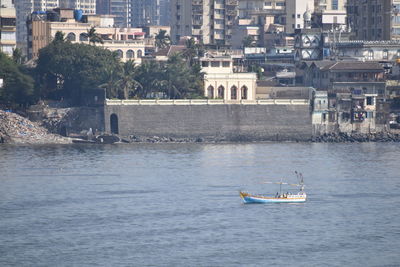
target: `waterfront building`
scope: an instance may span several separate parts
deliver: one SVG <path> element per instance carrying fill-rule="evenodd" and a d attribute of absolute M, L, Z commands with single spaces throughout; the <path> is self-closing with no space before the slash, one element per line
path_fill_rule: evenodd
<path fill-rule="evenodd" d="M 27 44 L 28 40 L 28 33 L 27 26 L 26 22 L 31 13 L 35 11 L 44 11 L 53 9 L 59 7 L 59 0 L 18 0 L 14 2 L 16 10 L 16 31 L 17 47 L 20 48 L 23 54 L 27 56 L 28 50 Z"/>
<path fill-rule="evenodd" d="M 57 31 L 63 32 L 68 40 L 73 43 L 79 42 L 84 43 L 89 43 L 86 33 L 91 27 L 95 27 L 96 32 L 102 37 L 104 44 L 95 44 L 116 52 L 122 61 L 133 60 L 139 65 L 145 53 L 145 44 L 144 33 L 141 28 L 117 28 L 111 27 L 114 25 L 113 16 L 105 15 L 87 15 L 86 22 L 79 22 L 74 19 L 73 10 L 65 9 L 57 9 L 56 12 L 59 12 L 60 21 L 50 21 L 40 14 L 32 14 L 28 23 L 31 34 L 29 37 L 29 59 L 38 57 L 39 50 L 49 44 L 54 37 Z"/>
<path fill-rule="evenodd" d="M 16 47 L 16 12 L 12 0 L 7 0 L 9 1 L 2 2 L 0 6 L 0 51 L 8 55 L 12 55 L 13 51 Z"/>
<path fill-rule="evenodd" d="M 400 0 L 348 0 L 347 6 L 348 24 L 354 34 L 353 38 L 359 40 L 396 40 L 400 39 Z"/>
<path fill-rule="evenodd" d="M 375 62 L 345 61 L 316 61 L 309 63 L 303 63 L 303 68 L 305 69 L 304 78 L 305 85 L 313 87 L 319 90 L 325 90 L 329 92 L 348 92 L 356 95 L 367 94 L 376 94 L 384 97 L 386 85 L 384 78 L 385 78 L 385 72 L 383 68 L 379 63 Z"/>
<path fill-rule="evenodd" d="M 223 99 L 230 103 L 236 103 L 241 101 L 239 100 L 255 100 L 256 96 L 257 78 L 256 73 L 252 73 L 234 72 L 233 59 L 231 56 L 221 56 L 217 55 L 213 56 L 209 55 L 200 59 L 202 70 L 205 74 L 204 79 L 204 95 L 210 99 Z"/>
<path fill-rule="evenodd" d="M 189 1 L 185 0 L 171 0 L 171 40 L 176 43 L 184 36 L 191 36 L 196 38 L 202 44 L 218 47 L 229 47 L 231 44 L 233 24 L 237 16 L 238 0 L 193 0 Z"/>

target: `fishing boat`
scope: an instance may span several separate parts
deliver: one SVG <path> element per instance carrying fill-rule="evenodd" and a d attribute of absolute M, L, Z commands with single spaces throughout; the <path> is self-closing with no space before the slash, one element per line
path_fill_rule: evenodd
<path fill-rule="evenodd" d="M 290 184 L 282 181 L 278 182 L 263 182 L 265 183 L 276 184 L 280 184 L 280 192 L 274 196 L 270 196 L 256 195 L 241 191 L 239 192 L 240 196 L 245 204 L 256 203 L 298 203 L 305 202 L 307 197 L 306 192 L 305 194 L 304 187 L 305 187 L 302 174 L 295 171 L 296 175 L 300 181 L 298 184 Z M 288 192 L 286 193 L 282 193 L 282 185 L 286 185 L 298 187 L 300 188 L 298 192 L 294 193 Z"/>

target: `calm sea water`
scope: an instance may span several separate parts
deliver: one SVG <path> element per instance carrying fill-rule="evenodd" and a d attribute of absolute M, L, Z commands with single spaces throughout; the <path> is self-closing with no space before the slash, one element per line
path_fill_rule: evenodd
<path fill-rule="evenodd" d="M 248 144 L 144 144 L 99 146 L 95 145 L 41 146 L 0 146 L 0 266 L 259 266 L 400 266 L 400 145 L 375 143 L 357 144 L 342 144 L 254 143 Z M 243 205 L 237 192 L 241 189 L 256 193 L 275 193 L 279 188 L 274 185 L 265 185 L 260 182 L 279 180 L 284 176 L 291 182 L 296 182 L 294 170 L 303 171 L 309 200 L 303 204 L 281 204 Z"/>

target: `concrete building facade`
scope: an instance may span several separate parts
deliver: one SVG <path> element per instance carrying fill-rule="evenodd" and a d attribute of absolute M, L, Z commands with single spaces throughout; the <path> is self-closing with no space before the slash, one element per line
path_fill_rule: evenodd
<path fill-rule="evenodd" d="M 218 56 L 216 57 L 205 57 L 200 60 L 203 72 L 205 72 L 204 83 L 204 90 L 205 96 L 211 99 L 217 98 L 236 103 L 242 100 L 255 100 L 256 96 L 257 78 L 256 73 L 242 73 L 233 71 L 233 61 L 231 57 L 227 56 Z"/>
<path fill-rule="evenodd" d="M 231 46 L 232 30 L 233 24 L 237 16 L 238 0 L 193 0 L 189 1 L 185 0 L 171 0 L 171 37 L 173 42 L 178 42 L 182 36 L 193 36 L 200 42 L 206 45 L 225 46 Z"/>
<path fill-rule="evenodd" d="M 348 25 L 354 34 L 354 39 L 361 40 L 389 40 L 400 39 L 400 0 L 348 0 L 347 6 L 348 20 Z"/>
<path fill-rule="evenodd" d="M 59 7 L 59 0 L 19 0 L 14 2 L 16 10 L 16 25 L 17 43 L 17 47 L 20 48 L 23 54 L 27 56 L 28 46 L 27 48 L 28 37 L 28 33 L 26 21 L 33 11 L 44 11 L 53 9 Z"/>
<path fill-rule="evenodd" d="M 16 47 L 16 12 L 12 0 L 7 0 L 9 1 L 2 2 L 0 8 L 0 51 L 8 55 L 12 55 L 13 51 Z"/>
<path fill-rule="evenodd" d="M 82 10 L 84 14 L 96 14 L 96 0 L 59 0 L 60 8 L 69 8 L 73 9 Z"/>
<path fill-rule="evenodd" d="M 73 43 L 89 43 L 86 33 L 92 26 L 96 28 L 96 33 L 100 35 L 103 39 L 104 44 L 97 44 L 97 46 L 102 46 L 112 51 L 116 51 L 121 59 L 122 61 L 133 60 L 139 65 L 145 53 L 145 45 L 144 34 L 141 28 L 116 28 L 112 27 L 113 23 L 113 18 L 106 15 L 90 16 L 87 23 L 78 22 L 74 20 L 72 11 L 68 16 L 62 18 L 63 21 L 46 21 L 33 14 L 29 24 L 29 28 L 32 33 L 29 37 L 30 42 L 29 57 L 34 59 L 38 57 L 40 49 L 48 45 L 53 39 L 57 31 L 60 31 L 64 33 L 66 38 Z"/>
<path fill-rule="evenodd" d="M 131 10 L 131 27 L 142 27 L 148 25 L 160 25 L 160 0 L 130 0 L 132 9 Z"/>

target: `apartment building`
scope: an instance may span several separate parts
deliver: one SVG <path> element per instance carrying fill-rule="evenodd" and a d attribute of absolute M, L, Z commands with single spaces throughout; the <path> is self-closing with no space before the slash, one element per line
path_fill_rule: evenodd
<path fill-rule="evenodd" d="M 29 59 L 34 59 L 38 57 L 40 49 L 48 45 L 53 39 L 57 31 L 62 31 L 65 35 L 66 39 L 73 43 L 90 43 L 86 34 L 91 27 L 96 27 L 96 33 L 102 37 L 104 44 L 96 44 L 112 51 L 116 51 L 122 61 L 133 60 L 140 65 L 143 56 L 145 55 L 145 46 L 144 33 L 141 28 L 115 28 L 111 26 L 114 24 L 113 16 L 105 15 L 88 15 L 85 23 L 79 22 L 74 20 L 73 10 L 65 10 L 59 9 L 58 12 L 60 13 L 58 21 L 52 21 L 48 20 L 41 14 L 32 14 L 28 22 L 29 30 Z"/>
<path fill-rule="evenodd" d="M 238 13 L 238 0 L 171 0 L 171 37 L 174 42 L 178 42 L 181 37 L 188 36 L 192 36 L 201 42 L 206 45 L 219 46 L 230 46 L 231 42 L 233 25 Z"/>
<path fill-rule="evenodd" d="M 10 0 L 1 1 L 0 10 L 0 51 L 9 55 L 12 55 L 13 51 L 16 47 L 16 12 L 13 3 L 14 2 Z"/>
<path fill-rule="evenodd" d="M 294 33 L 296 29 L 303 29 L 304 27 L 304 20 L 303 16 L 306 11 L 308 11 L 311 13 L 315 12 L 314 11 L 314 0 L 289 0 L 291 1 L 286 1 L 286 25 L 285 29 L 286 33 Z"/>
<path fill-rule="evenodd" d="M 400 40 L 400 0 L 348 0 L 347 6 L 348 20 L 348 25 L 351 29 L 354 35 L 353 38 L 359 40 Z"/>
<path fill-rule="evenodd" d="M 346 19 L 347 15 L 346 10 L 346 6 L 347 0 L 315 0 L 314 7 L 314 22 L 316 27 L 324 28 L 322 29 L 327 30 L 342 28 L 346 25 Z"/>
<path fill-rule="evenodd" d="M 59 0 L 60 4 L 60 6 L 58 7 L 64 8 L 79 9 L 83 11 L 83 14 L 96 14 L 96 0 Z"/>
<path fill-rule="evenodd" d="M 131 26 L 136 27 L 141 27 L 147 25 L 160 25 L 160 0 L 131 0 Z"/>
<path fill-rule="evenodd" d="M 59 7 L 59 0 L 18 0 L 14 2 L 16 13 L 16 31 L 17 47 L 21 49 L 22 53 L 26 56 L 28 52 L 27 42 L 28 38 L 28 33 L 27 29 L 26 22 L 31 13 L 35 11 L 44 11 L 53 9 Z"/>

